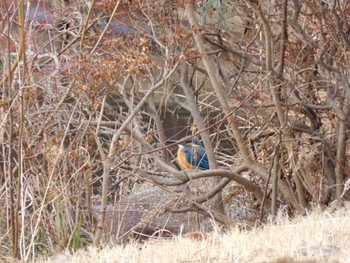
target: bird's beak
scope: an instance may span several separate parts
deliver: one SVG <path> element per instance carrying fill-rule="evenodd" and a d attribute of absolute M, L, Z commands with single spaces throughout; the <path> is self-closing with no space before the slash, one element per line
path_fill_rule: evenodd
<path fill-rule="evenodd" d="M 170 139 L 165 141 L 167 142 L 165 143 L 176 143 L 180 141 L 181 140 L 176 140 Z"/>

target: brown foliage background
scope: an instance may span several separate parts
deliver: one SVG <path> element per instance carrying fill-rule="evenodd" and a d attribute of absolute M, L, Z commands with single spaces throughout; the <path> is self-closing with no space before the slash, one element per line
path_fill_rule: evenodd
<path fill-rule="evenodd" d="M 1 83 L 0 103 L 1 125 L 0 202 L 3 209 L 0 214 L 1 230 L 0 255 L 8 255 L 26 260 L 34 258 L 37 253 L 49 253 L 68 247 L 74 250 L 90 242 L 99 243 L 104 232 L 107 205 L 111 205 L 152 185 L 173 194 L 182 201 L 163 208 L 168 213 L 198 212 L 226 225 L 243 218 L 238 209 L 249 210 L 246 221 L 263 220 L 283 209 L 290 215 L 299 214 L 316 205 L 330 210 L 347 198 L 349 171 L 348 163 L 349 145 L 349 93 L 350 3 L 346 1 L 305 1 L 301 0 L 267 1 L 174 1 L 141 0 L 135 1 L 1 1 L 0 69 Z M 174 146 L 166 143 L 167 139 L 180 139 L 185 135 L 200 136 L 207 151 L 211 169 L 207 171 L 182 171 L 175 160 Z"/>

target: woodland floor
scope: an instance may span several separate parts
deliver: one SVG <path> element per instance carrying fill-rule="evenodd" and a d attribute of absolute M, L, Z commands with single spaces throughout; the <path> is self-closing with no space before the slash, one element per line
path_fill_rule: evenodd
<path fill-rule="evenodd" d="M 90 247 L 79 251 L 72 255 L 63 253 L 42 261 L 58 263 L 69 262 L 101 262 L 105 263 L 130 262 L 228 262 L 350 262 L 350 204 L 345 208 L 331 213 L 323 212 L 316 210 L 306 215 L 290 220 L 285 215 L 279 215 L 275 223 L 270 223 L 248 230 L 242 230 L 238 228 L 233 228 L 226 233 L 210 233 L 203 239 L 184 237 L 176 237 L 170 240 L 150 240 L 143 243 L 133 243 L 123 246 L 107 246 L 101 249 Z"/>

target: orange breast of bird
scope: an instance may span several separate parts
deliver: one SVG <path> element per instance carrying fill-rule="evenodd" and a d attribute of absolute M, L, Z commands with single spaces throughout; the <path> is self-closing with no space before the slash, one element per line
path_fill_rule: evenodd
<path fill-rule="evenodd" d="M 188 169 L 196 169 L 196 167 L 187 161 L 186 158 L 185 153 L 183 151 L 182 147 L 179 147 L 178 151 L 177 152 L 177 157 L 180 164 L 183 168 Z"/>

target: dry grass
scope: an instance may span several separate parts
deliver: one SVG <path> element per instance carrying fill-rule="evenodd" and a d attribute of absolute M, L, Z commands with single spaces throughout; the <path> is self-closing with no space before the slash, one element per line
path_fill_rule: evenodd
<path fill-rule="evenodd" d="M 270 224 L 250 230 L 240 230 L 236 228 L 225 234 L 212 233 L 204 240 L 195 240 L 188 238 L 176 238 L 172 240 L 153 240 L 140 244 L 129 244 L 125 246 L 111 246 L 100 249 L 90 247 L 73 255 L 59 255 L 47 261 L 56 263 L 67 262 L 102 262 L 106 263 L 125 262 L 248 262 L 297 262 L 350 262 L 350 210 L 348 209 L 329 214 L 315 211 L 309 215 L 290 221 L 281 215 L 275 224 Z"/>

